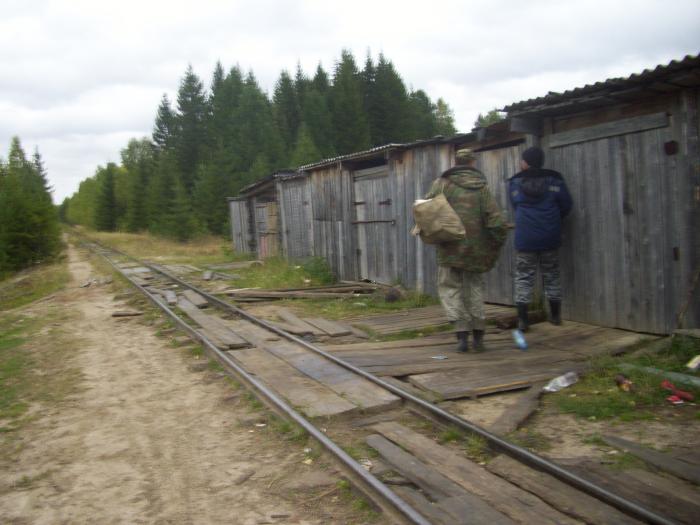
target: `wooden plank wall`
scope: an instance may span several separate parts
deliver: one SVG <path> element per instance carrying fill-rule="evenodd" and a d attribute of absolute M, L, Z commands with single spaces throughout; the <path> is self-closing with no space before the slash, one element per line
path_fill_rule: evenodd
<path fill-rule="evenodd" d="M 250 238 L 247 202 L 244 200 L 229 200 L 229 207 L 233 247 L 234 251 L 241 253 L 248 253 L 251 251 L 250 246 Z"/>
<path fill-rule="evenodd" d="M 676 99 L 667 109 L 671 119 L 668 126 L 625 133 L 546 149 L 546 166 L 558 170 L 564 175 L 575 203 L 571 217 L 565 221 L 564 242 L 561 252 L 564 317 L 593 324 L 656 333 L 669 333 L 673 328 L 681 300 L 687 293 L 687 284 L 692 266 L 697 266 L 697 257 L 692 253 L 693 235 L 697 236 L 697 226 L 692 223 L 692 186 L 687 165 L 693 161 L 688 152 L 688 115 L 683 113 L 681 101 Z M 674 155 L 665 154 L 664 143 L 677 140 L 684 152 Z M 542 145 L 547 146 L 549 137 L 545 134 Z"/>
<path fill-rule="evenodd" d="M 357 259 L 355 249 L 357 245 L 352 226 L 353 214 L 351 209 L 353 200 L 352 173 L 338 163 L 312 172 L 309 178 L 310 182 L 310 196 L 312 204 L 313 238 L 313 255 L 325 258 L 336 275 L 342 279 L 357 279 Z"/>
<path fill-rule="evenodd" d="M 483 151 L 478 154 L 477 166 L 486 176 L 490 190 L 508 221 L 513 222 L 513 212 L 510 206 L 508 192 L 508 179 L 520 170 L 519 165 L 521 155 L 527 146 L 526 142 L 516 145 Z M 513 244 L 513 233 L 510 232 L 507 240 L 503 247 L 499 258 L 495 266 L 485 277 L 486 294 L 485 298 L 489 302 L 508 305 L 514 304 L 513 297 L 515 262 L 515 250 Z"/>
<path fill-rule="evenodd" d="M 308 257 L 314 255 L 312 246 L 313 234 L 311 187 L 309 176 L 290 179 L 284 179 L 277 182 L 277 192 L 279 204 L 280 226 L 280 240 L 283 252 L 286 257 L 293 259 Z"/>

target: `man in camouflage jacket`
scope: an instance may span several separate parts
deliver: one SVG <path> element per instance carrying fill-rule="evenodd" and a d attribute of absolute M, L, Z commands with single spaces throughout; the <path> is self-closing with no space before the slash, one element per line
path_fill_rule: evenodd
<path fill-rule="evenodd" d="M 466 239 L 437 245 L 438 265 L 438 294 L 449 321 L 454 325 L 459 343 L 457 350 L 462 353 L 469 350 L 468 332 L 473 331 L 475 351 L 482 350 L 485 325 L 483 294 L 484 285 L 483 274 L 494 266 L 507 235 L 508 227 L 498 206 L 488 189 L 486 178 L 476 167 L 476 158 L 472 150 L 462 149 L 456 152 L 456 166 L 444 172 L 433 184 L 426 198 L 431 198 L 442 193 L 463 222 L 466 232 Z"/>

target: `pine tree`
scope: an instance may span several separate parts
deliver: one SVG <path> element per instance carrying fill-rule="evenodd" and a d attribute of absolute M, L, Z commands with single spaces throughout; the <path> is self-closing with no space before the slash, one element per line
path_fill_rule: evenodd
<path fill-rule="evenodd" d="M 124 215 L 124 228 L 131 233 L 146 230 L 148 223 L 146 191 L 154 165 L 154 152 L 148 139 L 143 137 L 141 140 L 131 139 L 126 148 L 121 151 L 122 166 L 128 171 L 126 194 L 127 205 Z"/>
<path fill-rule="evenodd" d="M 60 233 L 57 214 L 52 202 L 46 174 L 40 154 L 36 150 L 32 161 L 28 161 L 18 137 L 13 137 L 11 144 L 7 163 L 0 162 L 0 273 L 15 270 L 46 259 L 57 253 L 60 248 Z"/>
<path fill-rule="evenodd" d="M 178 109 L 175 120 L 177 124 L 176 129 L 176 152 L 183 183 L 186 191 L 190 192 L 194 184 L 196 168 L 202 159 L 203 149 L 207 142 L 206 128 L 207 124 L 207 106 L 202 83 L 193 70 L 189 65 L 179 87 L 177 101 Z"/>
<path fill-rule="evenodd" d="M 330 91 L 330 108 L 335 131 L 335 144 L 339 154 L 344 154 L 367 149 L 370 144 L 369 127 L 364 109 L 362 83 L 353 56 L 349 50 L 343 50 L 341 54 L 341 60 L 336 64 L 332 87 Z"/>
<path fill-rule="evenodd" d="M 169 148 L 173 147 L 174 136 L 176 126 L 175 117 L 170 104 L 167 94 L 164 94 L 159 105 L 152 135 L 154 146 L 159 151 L 163 151 Z"/>
<path fill-rule="evenodd" d="M 295 168 L 321 159 L 321 155 L 318 149 L 314 143 L 308 128 L 305 123 L 302 123 L 298 134 L 298 138 L 291 157 L 291 166 Z"/>
<path fill-rule="evenodd" d="M 95 206 L 95 226 L 98 231 L 115 231 L 117 223 L 117 209 L 115 191 L 115 174 L 117 168 L 114 163 L 108 163 L 106 168 L 98 167 L 96 178 L 99 182 L 99 190 Z"/>
<path fill-rule="evenodd" d="M 274 89 L 272 108 L 275 124 L 284 147 L 285 156 L 291 151 L 294 146 L 298 129 L 300 122 L 300 110 L 293 81 L 286 71 L 282 71 Z"/>
<path fill-rule="evenodd" d="M 369 115 L 370 127 L 372 131 L 372 145 L 376 146 L 393 142 L 405 142 L 410 135 L 411 128 L 410 109 L 406 87 L 390 61 L 380 54 L 376 68 L 374 81 L 371 94 L 371 111 Z"/>
<path fill-rule="evenodd" d="M 419 90 L 412 92 L 409 96 L 409 109 L 411 117 L 411 133 L 407 140 L 415 140 L 431 138 L 437 134 L 436 120 L 434 114 L 436 108 L 427 95 L 423 90 Z"/>
<path fill-rule="evenodd" d="M 434 113 L 436 121 L 436 130 L 439 135 L 446 136 L 451 136 L 456 133 L 456 129 L 454 125 L 454 116 L 452 111 L 445 101 L 439 97 L 436 103 L 435 113 Z"/>

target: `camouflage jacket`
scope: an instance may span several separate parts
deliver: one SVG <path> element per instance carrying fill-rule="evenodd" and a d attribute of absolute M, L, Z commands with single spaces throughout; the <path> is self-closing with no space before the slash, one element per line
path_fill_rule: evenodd
<path fill-rule="evenodd" d="M 500 209 L 488 188 L 485 176 L 478 169 L 456 166 L 443 173 L 441 177 L 434 181 L 426 199 L 443 193 L 452 207 L 460 217 L 466 230 L 466 239 L 437 245 L 438 265 L 460 268 L 468 272 L 481 273 L 489 271 L 494 265 L 498 257 L 500 249 L 506 238 L 508 229 Z"/>

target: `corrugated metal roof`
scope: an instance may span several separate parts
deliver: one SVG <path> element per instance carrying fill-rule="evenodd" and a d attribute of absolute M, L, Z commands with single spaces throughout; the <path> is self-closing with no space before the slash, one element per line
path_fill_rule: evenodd
<path fill-rule="evenodd" d="M 674 60 L 665 65 L 660 65 L 653 69 L 646 69 L 640 73 L 634 74 L 627 77 L 618 77 L 572 89 L 561 93 L 551 92 L 544 96 L 514 103 L 507 106 L 502 109 L 512 115 L 535 111 L 556 104 L 563 103 L 602 92 L 610 95 L 636 87 L 642 87 L 666 80 L 688 70 L 700 68 L 700 55 L 688 55 L 680 60 Z M 687 82 L 683 83 L 674 79 L 673 87 L 678 88 L 700 86 L 700 76 L 696 75 Z"/>
<path fill-rule="evenodd" d="M 343 155 L 325 159 L 309 164 L 298 167 L 298 171 L 304 171 L 341 161 L 373 156 L 378 153 L 396 149 L 405 149 L 424 145 L 450 143 L 462 140 L 470 134 L 457 134 L 453 136 L 445 137 L 440 135 L 427 139 L 422 139 L 407 143 L 391 143 L 366 150 Z"/>

